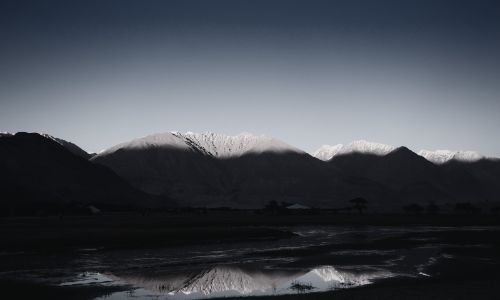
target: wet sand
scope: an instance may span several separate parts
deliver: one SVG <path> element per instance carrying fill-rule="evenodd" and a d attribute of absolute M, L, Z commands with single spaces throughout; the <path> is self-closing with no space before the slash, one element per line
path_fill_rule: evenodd
<path fill-rule="evenodd" d="M 2 253 L 33 253 L 47 259 L 48 263 L 37 258 L 30 261 L 24 255 L 0 258 L 1 275 L 0 280 L 0 291 L 8 299 L 93 299 L 120 291 L 134 290 L 130 285 L 112 286 L 97 284 L 69 286 L 62 286 L 21 278 L 10 277 L 9 272 L 33 268 L 50 268 L 49 264 L 64 264 L 62 257 L 69 256 L 84 248 L 113 257 L 115 252 L 127 249 L 137 249 L 138 253 L 160 248 L 168 249 L 182 246 L 197 249 L 202 245 L 218 245 L 219 249 L 227 247 L 239 248 L 241 243 L 256 243 L 253 245 L 267 245 L 274 241 L 294 241 L 298 238 L 294 228 L 307 224 L 313 228 L 328 225 L 336 229 L 339 224 L 358 224 L 352 228 L 362 228 L 371 223 L 393 224 L 404 217 L 339 215 L 331 214 L 291 216 L 256 215 L 248 212 L 226 212 L 217 214 L 187 214 L 183 215 L 153 214 L 144 216 L 139 214 L 77 217 L 9 218 L 0 219 L 0 231 L 3 240 Z M 369 264 L 380 265 L 384 262 L 393 260 L 402 254 L 408 259 L 399 261 L 393 271 L 412 269 L 414 274 L 418 274 L 414 267 L 427 259 L 419 253 L 432 245 L 440 245 L 431 252 L 433 256 L 443 257 L 448 256 L 454 259 L 441 259 L 426 267 L 426 276 L 398 277 L 378 281 L 373 284 L 349 289 L 318 293 L 253 297 L 249 299 L 328 299 L 491 299 L 495 297 L 500 276 L 500 229 L 496 227 L 483 227 L 476 231 L 471 224 L 495 224 L 496 216 L 470 216 L 461 219 L 456 216 L 443 216 L 439 222 L 434 221 L 438 216 L 422 217 L 414 216 L 405 220 L 405 225 L 392 226 L 400 233 L 396 235 L 377 235 L 377 226 L 373 236 L 370 230 L 355 234 L 344 240 L 315 244 L 297 248 L 263 248 L 257 253 L 250 254 L 252 259 L 270 260 L 284 258 L 295 258 L 281 263 L 277 262 L 275 266 L 299 269 L 322 265 L 347 266 Z M 449 225 L 455 219 L 458 226 L 435 230 L 438 226 Z M 440 225 L 415 229 L 414 223 Z M 212 259 L 207 264 L 218 262 Z"/>

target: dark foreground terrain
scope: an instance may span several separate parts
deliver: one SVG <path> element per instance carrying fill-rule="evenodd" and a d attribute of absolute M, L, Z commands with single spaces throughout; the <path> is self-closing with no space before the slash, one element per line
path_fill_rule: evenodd
<path fill-rule="evenodd" d="M 495 283 L 500 282 L 500 229 L 497 215 L 364 215 L 324 213 L 318 214 L 288 215 L 258 214 L 248 211 L 204 212 L 197 211 L 180 213 L 135 213 L 89 216 L 69 216 L 0 218 L 2 242 L 0 257 L 0 290 L 4 299 L 93 299 L 107 295 L 112 299 L 122 299 L 119 292 L 128 292 L 133 299 L 133 291 L 150 281 L 167 280 L 169 273 L 196 272 L 222 265 L 244 270 L 251 268 L 289 270 L 307 270 L 323 265 L 333 266 L 341 272 L 376 270 L 392 273 L 390 277 L 373 280 L 373 284 L 331 291 L 271 296 L 252 296 L 252 299 L 284 298 L 289 299 L 494 299 L 498 291 Z M 102 284 L 98 282 L 69 285 L 63 285 L 88 272 L 98 272 L 120 279 L 118 284 Z M 167 299 L 168 295 L 160 296 L 156 299 Z"/>
<path fill-rule="evenodd" d="M 214 242 L 222 240 L 235 240 L 257 238 L 278 238 L 285 237 L 289 234 L 283 231 L 269 230 L 269 226 L 332 225 L 384 226 L 409 226 L 418 225 L 441 226 L 493 226 L 500 225 L 500 215 L 492 214 L 450 214 L 446 215 L 382 214 L 341 214 L 328 212 L 289 214 L 277 214 L 240 210 L 232 211 L 210 211 L 170 212 L 156 213 L 152 212 L 122 213 L 82 216 L 12 217 L 0 218 L 0 231 L 3 241 L 2 249 L 31 249 L 36 248 L 45 249 L 87 246 L 117 247 L 156 246 L 178 245 L 205 239 Z"/>
<path fill-rule="evenodd" d="M 209 242 L 213 243 L 245 240 L 286 238 L 292 233 L 275 228 L 278 226 L 323 225 L 390 226 L 409 226 L 418 225 L 441 226 L 491 226 L 500 225 L 500 216 L 491 214 L 485 215 L 478 214 L 464 215 L 374 215 L 340 214 L 327 212 L 315 213 L 291 214 L 287 215 L 234 210 L 209 212 L 202 211 L 166 213 L 122 213 L 87 216 L 60 216 L 0 218 L 0 231 L 3 243 L 2 250 L 12 249 L 25 250 L 41 250 L 68 249 L 82 247 L 124 248 L 175 246 L 185 244 L 195 244 L 201 242 Z"/>

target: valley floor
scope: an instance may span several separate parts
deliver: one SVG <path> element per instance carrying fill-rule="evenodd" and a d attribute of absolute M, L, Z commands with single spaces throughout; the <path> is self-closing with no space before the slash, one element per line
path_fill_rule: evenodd
<path fill-rule="evenodd" d="M 126 248 L 140 253 L 152 249 L 185 246 L 197 249 L 201 245 L 215 244 L 219 247 L 238 248 L 239 243 L 269 243 L 279 240 L 296 239 L 295 227 L 308 226 L 312 228 L 320 226 L 362 228 L 368 226 L 388 226 L 404 230 L 416 227 L 431 228 L 402 235 L 382 237 L 370 242 L 365 236 L 353 235 L 357 239 L 349 243 L 342 241 L 338 244 L 321 244 L 299 249 L 269 249 L 261 253 L 262 260 L 287 257 L 298 257 L 298 260 L 288 263 L 289 267 L 298 268 L 326 264 L 364 264 L 360 259 L 366 259 L 367 263 L 397 254 L 408 249 L 439 245 L 435 254 L 440 256 L 445 252 L 457 258 L 443 260 L 430 267 L 431 277 L 398 277 L 382 280 L 374 284 L 355 288 L 318 293 L 252 297 L 248 300 L 267 299 L 371 299 L 492 299 L 497 292 L 497 284 L 500 280 L 500 256 L 499 217 L 495 215 L 375 215 L 337 214 L 326 212 L 311 214 L 281 215 L 248 211 L 211 211 L 207 213 L 195 211 L 179 213 L 131 213 L 90 216 L 64 216 L 0 218 L 0 232 L 2 239 L 0 255 L 0 295 L 8 299 L 91 299 L 131 288 L 124 286 L 84 285 L 70 286 L 59 286 L 9 275 L 53 265 L 59 269 L 63 263 L 60 259 L 65 256 L 92 257 L 94 253 L 119 253 Z M 368 253 L 352 257 L 348 252 L 353 250 L 360 251 L 381 251 L 387 254 L 374 256 Z M 32 252 L 50 262 L 46 266 L 38 258 L 28 261 Z M 82 256 L 74 254 L 83 249 L 97 249 Z M 447 228 L 446 231 L 433 231 L 433 228 Z M 49 276 L 59 276 L 56 269 Z M 107 257 L 106 264 L 114 261 Z"/>
<path fill-rule="evenodd" d="M 171 246 L 204 242 L 222 242 L 261 239 L 273 239 L 291 236 L 290 232 L 275 229 L 282 226 L 325 225 L 384 226 L 412 226 L 416 225 L 437 226 L 500 226 L 500 215 L 488 214 L 468 214 L 464 215 L 452 214 L 424 215 L 390 214 L 343 214 L 321 211 L 317 213 L 289 214 L 277 214 L 240 210 L 238 211 L 210 211 L 147 213 L 120 213 L 89 216 L 8 217 L 0 217 L 0 232 L 3 244 L 2 250 L 15 249 L 62 249 L 84 247 L 122 248 Z"/>

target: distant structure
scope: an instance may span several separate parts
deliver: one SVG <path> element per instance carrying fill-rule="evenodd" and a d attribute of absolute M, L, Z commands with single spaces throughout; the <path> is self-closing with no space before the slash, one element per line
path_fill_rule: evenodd
<path fill-rule="evenodd" d="M 297 210 L 307 210 L 312 208 L 309 207 L 304 205 L 298 204 L 297 203 L 286 207 L 286 209 Z"/>
<path fill-rule="evenodd" d="M 89 212 L 95 215 L 96 214 L 100 214 L 101 212 L 101 210 L 96 207 L 92 205 L 90 205 L 86 208 L 90 211 Z"/>

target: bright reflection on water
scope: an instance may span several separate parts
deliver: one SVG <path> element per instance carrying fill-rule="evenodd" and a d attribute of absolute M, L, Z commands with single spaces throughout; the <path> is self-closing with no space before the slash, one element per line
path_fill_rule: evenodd
<path fill-rule="evenodd" d="M 131 290 L 124 292 L 118 292 L 99 299 L 113 299 L 146 298 L 152 296 L 163 296 L 170 299 L 191 299 L 236 296 L 267 295 L 274 295 L 294 293 L 326 291 L 341 288 L 345 288 L 369 284 L 374 279 L 390 277 L 392 273 L 385 271 L 376 271 L 369 273 L 359 273 L 339 271 L 331 266 L 325 266 L 303 271 L 252 271 L 230 266 L 218 266 L 195 273 L 180 274 L 158 277 L 133 276 L 125 277 L 118 277 L 111 274 L 86 274 L 97 282 L 113 281 L 117 284 L 124 284 L 132 286 Z M 86 278 L 81 278 L 82 282 Z"/>
<path fill-rule="evenodd" d="M 261 241 L 246 241 L 235 243 L 213 243 L 163 248 L 147 248 L 112 250 L 84 249 L 74 252 L 50 254 L 42 253 L 16 253 L 0 255 L 0 265 L 5 267 L 0 272 L 0 279 L 19 279 L 43 285 L 60 286 L 76 291 L 80 288 L 87 290 L 95 289 L 97 295 L 113 292 L 99 299 L 192 299 L 234 296 L 275 295 L 303 292 L 318 292 L 370 284 L 387 277 L 433 277 L 442 274 L 440 266 L 460 264 L 460 252 L 450 252 L 456 247 L 464 248 L 462 240 L 454 238 L 460 234 L 474 235 L 476 231 L 487 234 L 490 228 L 412 227 L 407 228 L 393 227 L 306 226 L 281 229 L 297 233 L 292 238 Z M 481 252 L 476 251 L 477 259 L 474 265 L 497 260 L 498 254 L 488 251 L 487 245 L 474 244 L 469 247 L 480 247 Z M 490 235 L 495 237 L 497 231 L 493 231 Z"/>

